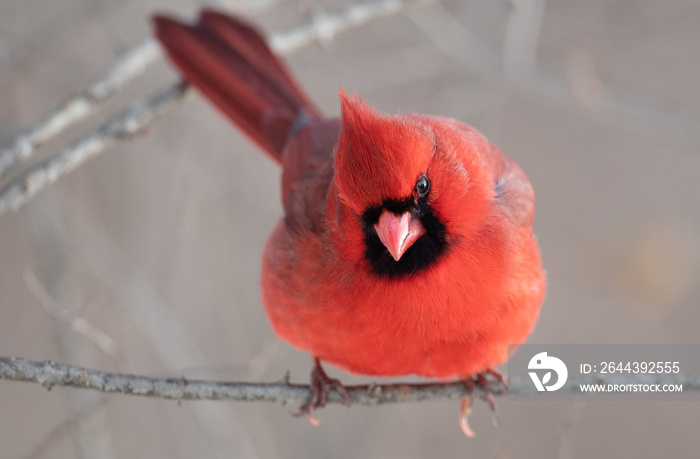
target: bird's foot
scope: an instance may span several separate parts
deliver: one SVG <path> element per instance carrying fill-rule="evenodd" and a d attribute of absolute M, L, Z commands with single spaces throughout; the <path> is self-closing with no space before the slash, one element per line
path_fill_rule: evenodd
<path fill-rule="evenodd" d="M 502 385 L 505 393 L 509 392 L 508 391 L 508 386 L 507 379 L 502 373 L 494 369 L 490 368 L 479 374 L 485 377 L 490 375 L 497 382 Z"/>
<path fill-rule="evenodd" d="M 477 374 L 464 380 L 466 386 L 469 393 L 468 396 L 461 398 L 460 403 L 460 427 L 462 431 L 466 436 L 471 438 L 475 436 L 474 431 L 469 427 L 468 418 L 471 412 L 471 407 L 473 400 L 474 387 L 477 386 L 484 391 L 486 400 L 492 413 L 492 419 L 495 426 L 499 426 L 499 421 L 497 413 L 497 407 L 494 396 L 491 390 L 492 381 L 487 377 L 490 376 L 497 382 L 503 386 L 504 389 L 507 393 L 507 384 L 502 374 L 496 370 L 492 369 L 488 369 L 483 372 Z"/>
<path fill-rule="evenodd" d="M 351 396 L 349 392 L 338 379 L 330 378 L 321 367 L 319 359 L 315 357 L 313 368 L 311 372 L 311 394 L 308 400 L 300 406 L 294 416 L 308 416 L 310 423 L 315 426 L 320 425 L 321 420 L 313 416 L 314 409 L 322 408 L 326 405 L 330 389 L 334 388 L 342 395 L 345 401 L 345 405 L 349 406 L 351 402 Z"/>

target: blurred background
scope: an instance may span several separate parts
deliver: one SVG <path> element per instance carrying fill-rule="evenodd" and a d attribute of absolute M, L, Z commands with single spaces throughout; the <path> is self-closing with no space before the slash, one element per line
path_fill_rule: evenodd
<path fill-rule="evenodd" d="M 535 225 L 548 275 L 548 295 L 531 343 L 698 343 L 700 276 L 700 58 L 700 4 L 695 0 L 559 0 L 442 0 L 379 20 L 288 55 L 288 62 L 310 94 L 329 115 L 338 115 L 337 88 L 353 91 L 384 112 L 409 111 L 449 115 L 474 125 L 523 167 L 538 196 Z M 180 107 L 159 120 L 141 138 L 121 142 L 43 191 L 20 210 L 0 216 L 0 355 L 55 361 L 136 374 L 239 381 L 277 381 L 289 369 L 294 382 L 307 382 L 312 359 L 275 338 L 260 304 L 259 271 L 265 238 L 281 214 L 278 170 L 195 93 Z M 457 424 L 457 401 L 350 408 L 331 406 L 318 413 L 324 423 L 316 429 L 276 404 L 168 401 L 0 381 L 0 456 L 4 458 L 299 458 L 548 457 L 569 458 L 691 456 L 697 453 L 700 406 L 692 403 L 499 402 L 500 428 L 493 427 L 487 405 L 477 401 L 470 421 L 478 437 L 466 440 Z M 200 4 L 192 0 L 0 0 L 0 142 L 6 142 L 76 90 L 80 90 L 121 52 L 150 33 L 149 16 L 157 10 L 192 17 Z M 337 11 L 350 3 L 338 0 L 243 0 L 217 3 L 250 18 L 269 33 L 291 29 L 321 12 Z M 161 60 L 83 123 L 49 142 L 36 156 L 38 160 L 95 126 L 112 112 L 176 78 Z M 366 381 L 329 368 L 329 373 L 349 384 Z"/>

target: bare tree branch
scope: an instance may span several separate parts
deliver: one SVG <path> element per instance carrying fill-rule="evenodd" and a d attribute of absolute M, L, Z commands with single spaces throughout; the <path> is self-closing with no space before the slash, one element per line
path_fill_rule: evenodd
<path fill-rule="evenodd" d="M 157 118 L 182 99 L 186 93 L 187 85 L 179 82 L 159 90 L 144 99 L 137 101 L 127 108 L 107 120 L 94 131 L 77 140 L 45 160 L 35 165 L 19 176 L 13 179 L 0 190 L 0 215 L 9 209 L 16 210 L 46 186 L 54 182 L 61 176 L 69 172 L 119 139 L 129 138 L 141 132 Z"/>
<path fill-rule="evenodd" d="M 73 332 L 89 341 L 110 359 L 114 364 L 117 370 L 123 369 L 126 359 L 116 342 L 106 333 L 82 317 L 76 312 L 63 309 L 52 296 L 48 289 L 41 283 L 33 271 L 26 269 L 23 276 L 28 290 L 36 297 L 43 309 L 52 319 L 70 328 Z"/>
<path fill-rule="evenodd" d="M 96 76 L 86 89 L 78 92 L 56 107 L 34 124 L 30 126 L 22 133 L 10 141 L 0 149 L 0 179 L 14 165 L 29 158 L 38 147 L 73 124 L 89 115 L 99 104 L 107 99 L 128 81 L 140 74 L 159 56 L 159 48 L 153 39 L 148 38 L 129 49 L 114 60 L 109 66 Z"/>
<path fill-rule="evenodd" d="M 48 361 L 40 362 L 20 358 L 0 357 L 0 379 L 39 383 L 49 389 L 54 386 L 65 386 L 95 390 L 108 393 L 118 392 L 126 394 L 178 400 L 215 400 L 266 401 L 282 403 L 305 402 L 312 392 L 308 385 L 290 384 L 286 378 L 276 383 L 253 383 L 188 380 L 184 378 L 157 378 L 98 370 Z M 346 386 L 351 395 L 353 404 L 368 405 L 460 398 L 469 394 L 466 384 L 462 382 L 446 383 L 401 383 Z M 700 374 L 674 374 L 670 380 L 670 375 L 655 374 L 642 376 L 644 384 L 667 383 L 682 384 L 684 392 L 700 390 Z M 587 375 L 583 377 L 570 377 L 558 393 L 576 391 L 580 384 L 608 383 L 597 375 Z M 510 380 L 508 391 L 510 395 L 527 395 L 533 393 L 529 379 Z M 609 380 L 619 384 L 640 382 L 640 375 L 611 375 Z M 343 396 L 333 389 L 328 395 L 328 403 L 345 403 Z M 499 384 L 491 384 L 491 393 L 496 396 L 506 395 L 505 389 Z M 477 386 L 473 389 L 485 398 L 484 390 Z"/>
<path fill-rule="evenodd" d="M 177 400 L 216 400 L 267 401 L 283 403 L 304 402 L 309 398 L 311 391 L 308 385 L 291 384 L 285 380 L 275 383 L 255 383 L 221 382 L 198 380 L 188 380 L 184 378 L 156 378 L 97 370 L 47 361 L 41 362 L 18 358 L 0 357 L 0 379 L 40 383 L 45 387 L 62 386 L 91 389 L 109 393 L 113 392 Z M 467 395 L 466 384 L 458 383 L 395 384 L 348 386 L 354 404 L 366 405 L 448 398 L 452 399 Z M 329 393 L 328 403 L 344 403 L 344 398 L 334 390 Z M 501 387 L 493 387 L 493 393 L 500 396 L 503 392 Z"/>
<path fill-rule="evenodd" d="M 432 1 L 433 0 L 381 0 L 362 3 L 352 4 L 340 12 L 336 13 L 315 12 L 308 23 L 281 34 L 274 34 L 269 37 L 270 46 L 277 52 L 284 55 L 316 41 L 323 43 L 330 41 L 338 34 L 361 26 L 383 17 L 389 16 Z"/>
<path fill-rule="evenodd" d="M 86 89 L 77 92 L 51 110 L 40 119 L 21 133 L 0 147 L 0 180 L 4 177 L 11 167 L 28 159 L 41 145 L 67 128 L 91 114 L 102 103 L 118 92 L 121 87 L 144 72 L 162 53 L 156 41 L 150 35 L 119 54 L 106 68 L 93 78 Z M 226 4 L 224 0 L 222 6 Z"/>

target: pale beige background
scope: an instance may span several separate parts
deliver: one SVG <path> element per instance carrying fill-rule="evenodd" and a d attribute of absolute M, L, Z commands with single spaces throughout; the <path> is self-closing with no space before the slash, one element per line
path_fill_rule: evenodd
<path fill-rule="evenodd" d="M 343 34 L 324 47 L 310 46 L 289 57 L 289 64 L 328 115 L 338 113 L 337 88 L 344 86 L 385 112 L 412 111 L 451 115 L 474 125 L 523 166 L 537 194 L 536 228 L 549 278 L 549 293 L 531 341 L 543 343 L 698 342 L 700 264 L 700 90 L 700 4 L 695 0 L 551 0 L 545 5 L 536 57 L 543 74 L 530 78 L 520 70 L 506 78 L 500 63 L 512 8 L 509 1 L 445 1 Z M 259 302 L 260 255 L 267 235 L 280 215 L 278 171 L 196 95 L 137 140 L 122 143 L 70 174 L 16 213 L 0 217 L 0 354 L 153 375 L 274 382 L 289 368 L 295 381 L 306 381 L 311 359 L 274 338 Z M 330 407 L 319 414 L 324 424 L 316 429 L 274 404 L 194 402 L 182 403 L 79 391 L 0 381 L 0 458 L 58 458 L 361 457 L 365 458 L 484 457 L 508 458 L 691 457 L 698 453 L 700 406 L 690 403 L 500 403 L 501 427 L 493 428 L 486 405 L 477 402 L 472 422 L 478 438 L 467 441 L 459 431 L 455 401 L 366 408 Z M 89 80 L 120 51 L 149 32 L 148 15 L 157 10 L 189 14 L 198 6 L 191 0 L 0 0 L 0 138 L 3 142 Z M 255 1 L 230 2 L 271 32 L 301 23 L 316 8 L 335 8 L 346 1 Z M 56 305 L 47 314 L 31 281 L 34 276 L 68 317 L 85 319 L 117 343 L 110 356 L 60 321 Z M 162 63 L 103 108 L 88 125 L 174 77 Z M 75 128 L 42 151 L 44 155 L 87 129 Z M 349 384 L 358 379 L 330 370 Z M 528 29 L 514 41 L 523 45 Z"/>

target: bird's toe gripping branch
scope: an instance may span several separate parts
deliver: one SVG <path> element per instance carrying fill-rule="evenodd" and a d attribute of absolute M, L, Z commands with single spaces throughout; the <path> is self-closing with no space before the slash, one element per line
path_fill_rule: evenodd
<path fill-rule="evenodd" d="M 349 406 L 351 402 L 351 394 L 339 380 L 328 376 L 321 366 L 319 358 L 314 358 L 314 365 L 311 372 L 311 389 L 312 393 L 307 401 L 299 407 L 298 411 L 293 415 L 298 416 L 308 416 L 310 423 L 315 426 L 320 425 L 321 421 L 313 416 L 313 409 L 323 408 L 326 405 L 329 391 L 332 388 L 336 389 L 343 397 L 345 401 L 345 405 Z"/>

